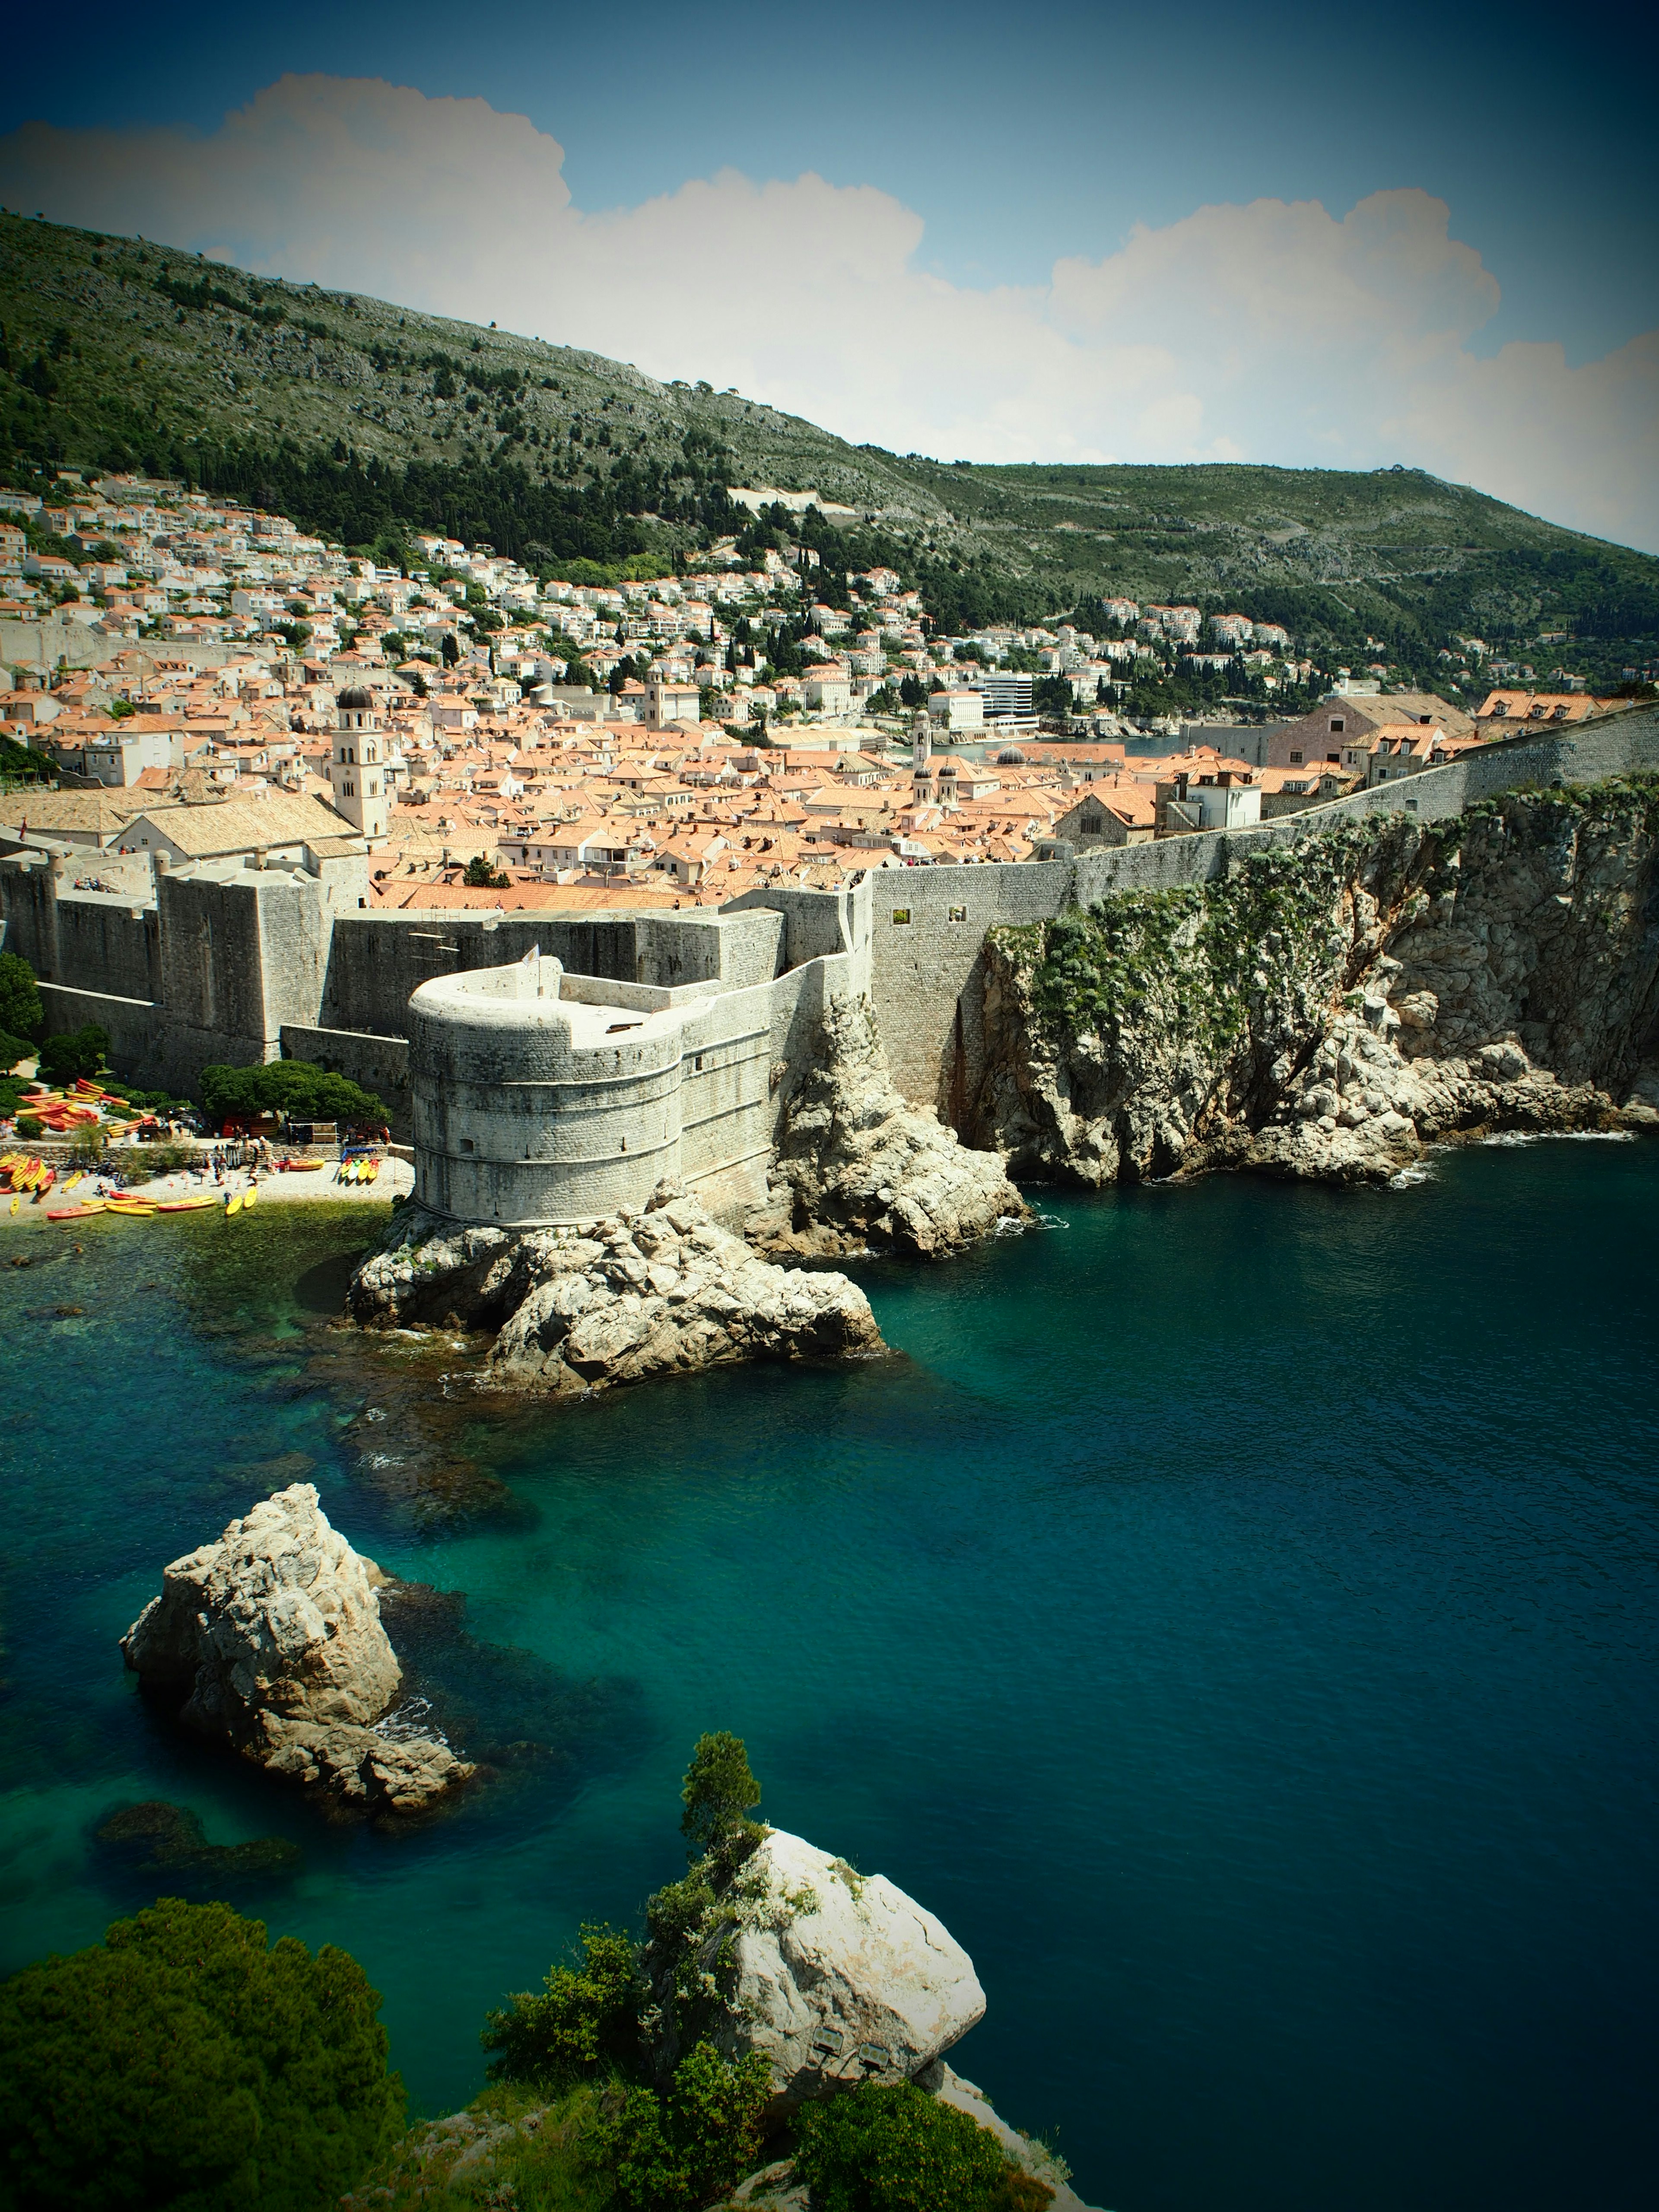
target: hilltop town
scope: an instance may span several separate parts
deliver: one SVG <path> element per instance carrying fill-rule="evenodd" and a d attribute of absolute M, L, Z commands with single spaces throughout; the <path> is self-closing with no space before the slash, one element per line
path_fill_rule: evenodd
<path fill-rule="evenodd" d="M 1491 690 L 1475 711 L 1390 684 L 1388 664 L 1320 671 L 1281 624 L 1114 596 L 1093 603 L 1089 618 L 943 635 L 892 569 L 826 578 L 817 555 L 787 534 L 804 501 L 743 491 L 770 543 L 720 542 L 697 572 L 589 582 L 538 574 L 489 548 L 425 535 L 395 568 L 305 533 L 286 518 L 136 477 L 74 478 L 52 499 L 0 486 L 0 611 L 9 642 L 76 636 L 80 668 L 15 659 L 0 693 L 0 726 L 58 787 L 14 789 L 6 821 L 20 839 L 181 863 L 345 841 L 367 854 L 374 905 L 505 908 L 713 905 L 769 884 L 832 888 L 870 866 L 1024 860 L 1260 822 L 1424 769 L 1520 726 L 1575 725 L 1609 705 L 1583 690 Z M 1125 715 L 1124 702 L 1147 672 L 1221 674 L 1289 719 L 1223 725 Z"/>

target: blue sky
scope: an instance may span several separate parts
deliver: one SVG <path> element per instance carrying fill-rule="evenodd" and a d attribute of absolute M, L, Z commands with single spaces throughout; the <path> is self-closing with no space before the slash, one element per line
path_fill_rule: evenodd
<path fill-rule="evenodd" d="M 474 120 L 478 160 L 451 146 L 450 199 L 479 175 L 472 223 L 488 222 L 485 172 L 500 203 L 548 187 L 540 148 L 555 141 L 569 204 L 544 249 L 521 211 L 497 276 L 499 319 L 635 358 L 661 374 L 709 374 L 880 442 L 1009 457 L 1219 458 L 1423 463 L 1637 543 L 1659 539 L 1651 494 L 1655 364 L 1643 342 L 1659 327 L 1659 134 L 1651 123 L 1656 10 L 1598 12 L 1582 39 L 1559 9 L 1024 6 L 792 10 L 413 4 L 82 10 L 68 44 L 43 14 L 13 27 L 0 101 L 0 201 L 114 228 L 155 228 L 172 241 L 462 313 L 477 313 L 476 280 L 412 256 L 391 209 L 355 214 L 377 131 L 407 201 L 428 107 L 360 116 L 333 222 L 285 217 L 280 179 L 235 223 L 212 165 L 158 191 L 186 131 L 211 149 L 227 116 L 287 76 L 371 81 L 530 120 L 522 188 L 493 162 L 495 133 Z M 1330 289 L 1353 342 L 1306 328 L 1282 289 L 1297 255 L 1316 294 L 1334 266 L 1376 268 L 1372 244 L 1268 217 L 1273 203 L 1316 204 L 1334 225 L 1367 203 L 1397 239 L 1382 284 L 1390 362 L 1364 340 L 1364 307 Z M 683 361 L 647 313 L 651 260 L 708 259 L 700 301 L 670 286 Z M 980 385 L 957 368 L 978 314 L 998 331 Z M 806 176 L 832 189 L 811 203 L 779 190 L 758 214 L 753 190 Z M 1254 302 L 1240 292 L 1243 269 L 1278 257 L 1280 274 Z M 1242 227 L 1191 228 L 1204 209 L 1257 210 Z M 1452 348 L 1424 386 L 1423 343 L 1438 329 Z M 1481 273 L 1435 245 L 1428 203 L 1445 204 L 1439 230 Z M 723 260 L 738 276 L 724 319 L 713 295 Z M 1277 317 L 1288 355 L 1276 366 L 1261 349 Z M 267 163 L 288 126 L 267 107 Z M 1218 253 L 1234 304 L 1218 313 Z M 1273 398 L 1289 377 L 1300 396 L 1289 411 Z M 1556 447 L 1553 471 L 1527 448 Z M 840 386 L 825 357 L 848 353 Z"/>

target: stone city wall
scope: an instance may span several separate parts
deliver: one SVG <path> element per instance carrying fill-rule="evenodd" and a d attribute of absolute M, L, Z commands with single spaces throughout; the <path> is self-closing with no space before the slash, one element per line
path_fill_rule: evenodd
<path fill-rule="evenodd" d="M 873 994 L 886 1055 L 896 1082 L 906 1097 L 957 1122 L 982 1071 L 983 942 L 990 926 L 1038 921 L 1126 891 L 1161 890 L 1213 878 L 1255 853 L 1317 836 L 1335 823 L 1380 813 L 1405 812 L 1425 823 L 1453 818 L 1473 803 L 1525 784 L 1600 780 L 1621 774 L 1659 771 L 1659 714 L 1645 708 L 1571 734 L 1530 734 L 1483 748 L 1457 762 L 1249 830 L 1205 832 L 1130 847 L 1079 850 L 1072 859 L 1021 865 L 988 864 L 874 871 Z"/>
<path fill-rule="evenodd" d="M 775 1135 L 776 1079 L 792 1055 L 805 1056 L 829 998 L 867 988 L 867 961 L 855 951 L 837 952 L 776 977 L 728 989 L 714 979 L 681 985 L 647 985 L 566 974 L 555 958 L 532 951 L 511 964 L 428 980 L 411 999 L 410 1090 L 417 1196 L 428 1211 L 451 1218 L 520 1227 L 580 1222 L 643 1203 L 664 1178 L 689 1187 L 715 1218 L 732 1219 L 764 1196 Z M 741 953 L 768 936 L 758 912 L 736 941 Z M 858 925 L 867 946 L 867 896 Z"/>
<path fill-rule="evenodd" d="M 1300 842 L 1340 821 L 1399 810 L 1431 823 L 1516 786 L 1659 770 L 1659 715 L 1646 708 L 1568 733 L 1526 733 L 1436 769 L 1249 830 L 1208 833 L 1034 864 L 873 870 L 839 892 L 776 888 L 747 893 L 725 908 L 589 915 L 360 910 L 354 876 L 281 867 L 160 872 L 149 901 L 64 890 L 65 867 L 32 853 L 0 862 L 0 919 L 5 947 L 22 952 L 40 975 L 53 1031 L 98 1018 L 111 1030 L 118 1066 L 137 1080 L 189 1090 L 206 1063 L 313 1056 L 379 1092 L 403 1121 L 413 994 L 426 983 L 510 966 L 536 948 L 564 974 L 690 995 L 683 1024 L 692 1065 L 679 1074 L 681 1170 L 693 1179 L 733 1176 L 769 1121 L 757 1085 L 766 1032 L 766 1073 L 803 1057 L 827 996 L 869 990 L 893 1078 L 905 1096 L 958 1122 L 982 1069 L 983 938 L 991 926 L 1041 920 L 1116 893 L 1206 879 L 1268 846 Z"/>

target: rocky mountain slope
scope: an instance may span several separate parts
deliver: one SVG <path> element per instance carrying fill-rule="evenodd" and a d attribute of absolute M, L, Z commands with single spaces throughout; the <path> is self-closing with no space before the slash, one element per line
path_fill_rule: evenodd
<path fill-rule="evenodd" d="M 162 246 L 0 215 L 0 472 L 65 465 L 184 473 L 358 544 L 402 525 L 441 527 L 532 561 L 671 555 L 732 524 L 722 488 L 733 483 L 816 490 L 867 518 L 850 533 L 808 526 L 836 556 L 896 564 L 947 625 L 1067 610 L 1101 592 L 1230 607 L 1288 623 L 1313 646 L 1360 648 L 1373 632 L 1414 665 L 1460 632 L 1521 646 L 1547 627 L 1599 641 L 1609 672 L 1659 643 L 1659 561 L 1567 532 L 1470 489 L 1407 470 L 1337 473 L 1240 465 L 979 467 L 848 444 L 812 424 L 735 392 L 657 378 L 582 350 L 252 275 Z"/>
<path fill-rule="evenodd" d="M 1427 1143 L 1492 1130 L 1659 1127 L 1659 779 L 1511 793 L 1433 830 L 1396 817 L 1377 817 L 1252 857 L 1212 884 L 1114 897 L 1080 915 L 990 934 L 986 1001 L 988 1069 L 974 1106 L 975 1138 L 1009 1152 L 1014 1175 L 1086 1183 L 1190 1175 L 1228 1164 L 1322 1180 L 1384 1181 L 1407 1167 Z"/>

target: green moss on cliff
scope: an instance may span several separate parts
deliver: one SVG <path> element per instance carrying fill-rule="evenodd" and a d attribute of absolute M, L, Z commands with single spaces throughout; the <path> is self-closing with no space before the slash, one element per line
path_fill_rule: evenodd
<path fill-rule="evenodd" d="M 1214 1057 L 1227 1052 L 1249 1034 L 1254 1006 L 1291 977 L 1304 988 L 1334 990 L 1342 974 L 1350 940 L 1338 925 L 1345 893 L 1361 873 L 1403 867 L 1420 834 L 1382 817 L 1296 844 L 1267 849 L 1209 883 L 1119 895 L 1043 923 L 994 930 L 992 940 L 1021 975 L 1032 1018 L 1049 1036 L 1065 1039 L 1097 1033 L 1105 1042 L 1120 1042 L 1126 1028 L 1165 1030 Z"/>

